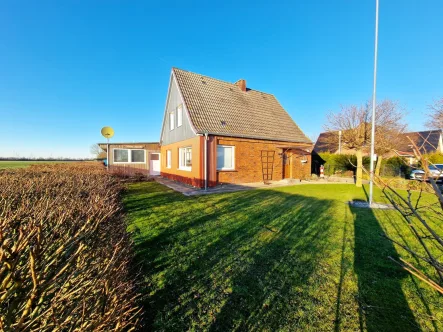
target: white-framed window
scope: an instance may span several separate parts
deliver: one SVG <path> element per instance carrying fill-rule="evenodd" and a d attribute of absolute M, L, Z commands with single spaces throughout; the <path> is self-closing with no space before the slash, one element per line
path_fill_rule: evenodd
<path fill-rule="evenodd" d="M 170 150 L 165 151 L 167 152 L 166 155 L 166 166 L 167 168 L 171 168 L 171 163 L 172 151 Z"/>
<path fill-rule="evenodd" d="M 190 147 L 179 148 L 179 169 L 184 170 L 190 171 L 192 167 L 192 148 Z"/>
<path fill-rule="evenodd" d="M 177 108 L 177 127 L 178 127 L 182 126 L 183 122 L 183 105 L 179 105 Z"/>
<path fill-rule="evenodd" d="M 146 151 L 142 149 L 113 149 L 113 161 L 115 164 L 122 163 L 145 163 L 146 159 Z"/>
<path fill-rule="evenodd" d="M 235 146 L 217 145 L 217 170 L 234 170 L 235 168 Z"/>
<path fill-rule="evenodd" d="M 170 130 L 173 130 L 174 128 L 175 123 L 175 119 L 174 112 L 170 112 L 169 115 L 169 124 Z"/>

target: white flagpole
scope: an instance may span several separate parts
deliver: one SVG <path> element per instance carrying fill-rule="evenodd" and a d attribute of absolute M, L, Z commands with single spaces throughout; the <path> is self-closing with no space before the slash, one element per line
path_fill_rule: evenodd
<path fill-rule="evenodd" d="M 373 193 L 374 171 L 374 159 L 375 149 L 375 122 L 376 100 L 376 91 L 377 69 L 377 65 L 378 43 L 378 26 L 379 4 L 379 0 L 376 0 L 376 10 L 375 33 L 375 41 L 374 64 L 374 78 L 373 85 L 372 108 L 372 115 L 371 138 L 371 147 L 370 180 L 369 201 L 369 205 L 372 206 L 373 204 Z"/>

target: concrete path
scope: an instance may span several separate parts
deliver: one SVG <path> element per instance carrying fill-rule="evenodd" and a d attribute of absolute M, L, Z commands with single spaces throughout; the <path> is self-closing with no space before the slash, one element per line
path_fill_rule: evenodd
<path fill-rule="evenodd" d="M 303 181 L 291 179 L 287 179 L 278 181 L 272 181 L 268 184 L 264 184 L 263 182 L 251 183 L 238 185 L 234 184 L 224 184 L 209 188 L 206 190 L 193 187 L 185 184 L 160 177 L 155 177 L 155 181 L 187 196 L 208 195 L 206 194 L 224 193 L 248 190 L 270 188 L 309 184 L 326 184 L 349 183 L 353 183 L 353 179 L 342 178 L 330 180 L 326 179 L 321 179 L 313 181 Z"/>

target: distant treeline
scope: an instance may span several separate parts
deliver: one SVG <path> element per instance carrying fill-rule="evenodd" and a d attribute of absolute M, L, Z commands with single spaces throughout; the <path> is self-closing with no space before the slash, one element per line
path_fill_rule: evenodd
<path fill-rule="evenodd" d="M 61 157 L 55 158 L 51 157 L 47 158 L 37 157 L 0 157 L 0 161 L 90 161 L 97 160 L 94 158 L 75 158 Z"/>

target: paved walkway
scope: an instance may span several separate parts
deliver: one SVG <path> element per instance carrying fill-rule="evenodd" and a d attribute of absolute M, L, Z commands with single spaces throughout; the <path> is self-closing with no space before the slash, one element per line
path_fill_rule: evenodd
<path fill-rule="evenodd" d="M 187 196 L 208 195 L 206 194 L 224 193 L 267 188 L 272 188 L 288 186 L 308 184 L 326 184 L 349 183 L 354 183 L 352 179 L 340 178 L 342 179 L 325 180 L 307 181 L 303 181 L 291 179 L 287 179 L 278 181 L 272 181 L 268 184 L 264 184 L 263 182 L 251 183 L 238 185 L 234 184 L 224 184 L 209 188 L 206 190 L 197 188 L 178 182 L 160 177 L 155 177 L 155 180 L 159 183 L 168 187 Z"/>

